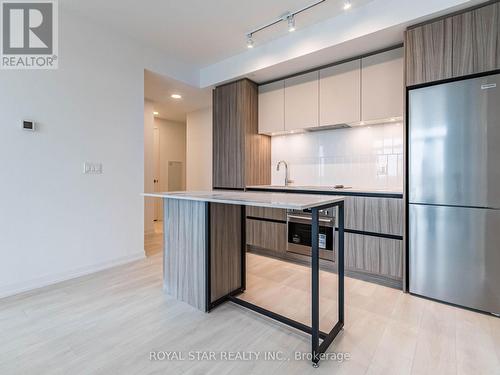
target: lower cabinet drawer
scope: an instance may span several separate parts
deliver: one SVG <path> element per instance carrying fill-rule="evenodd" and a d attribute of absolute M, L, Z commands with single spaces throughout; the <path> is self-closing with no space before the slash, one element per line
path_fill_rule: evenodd
<path fill-rule="evenodd" d="M 403 232 L 404 217 L 403 212 L 403 199 L 391 198 L 350 197 L 346 197 L 345 202 L 345 228 L 361 231 L 376 233 L 396 235 L 402 236 Z"/>
<path fill-rule="evenodd" d="M 286 232 L 287 232 L 285 223 L 280 223 L 250 219 L 246 219 L 246 239 L 247 245 L 258 247 L 280 253 L 285 253 L 287 243 Z"/>
<path fill-rule="evenodd" d="M 247 206 L 246 209 L 246 217 L 264 218 L 268 219 L 286 221 L 287 217 L 286 209 L 273 208 L 261 207 Z"/>
<path fill-rule="evenodd" d="M 345 233 L 345 265 L 347 269 L 355 271 L 360 271 L 376 275 L 398 279 L 402 279 L 403 275 L 403 241 L 393 239 L 371 236 L 349 233 Z"/>

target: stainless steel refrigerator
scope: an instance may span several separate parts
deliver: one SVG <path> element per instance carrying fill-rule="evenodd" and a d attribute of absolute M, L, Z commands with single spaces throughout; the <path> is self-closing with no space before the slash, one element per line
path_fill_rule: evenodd
<path fill-rule="evenodd" d="M 496 314 L 500 314 L 500 75 L 497 74 L 409 90 L 408 158 L 409 244 L 409 292 L 446 302 Z"/>

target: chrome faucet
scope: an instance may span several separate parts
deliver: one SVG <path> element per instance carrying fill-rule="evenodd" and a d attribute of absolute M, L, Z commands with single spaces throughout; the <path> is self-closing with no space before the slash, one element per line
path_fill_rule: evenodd
<path fill-rule="evenodd" d="M 283 164 L 284 164 L 285 168 L 285 186 L 286 186 L 290 185 L 288 184 L 294 181 L 290 180 L 289 181 L 288 169 L 288 165 L 286 161 L 282 160 L 277 163 L 276 170 L 279 171 L 280 169 L 280 165 Z"/>

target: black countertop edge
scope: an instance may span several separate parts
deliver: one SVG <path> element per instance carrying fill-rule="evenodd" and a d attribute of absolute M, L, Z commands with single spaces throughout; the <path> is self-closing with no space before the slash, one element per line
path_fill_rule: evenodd
<path fill-rule="evenodd" d="M 262 188 L 253 187 L 244 189 L 247 191 L 261 191 L 272 192 L 287 193 L 308 194 L 331 195 L 352 196 L 365 197 L 386 198 L 403 199 L 403 193 L 381 192 L 360 192 L 358 191 L 354 192 L 346 190 L 338 191 L 324 190 L 326 191 L 318 190 L 282 189 L 272 188 L 268 188 L 264 187 Z"/>

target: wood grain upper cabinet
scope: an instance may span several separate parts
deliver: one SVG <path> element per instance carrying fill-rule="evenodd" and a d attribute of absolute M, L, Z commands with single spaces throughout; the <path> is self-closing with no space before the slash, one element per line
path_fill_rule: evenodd
<path fill-rule="evenodd" d="M 285 80 L 285 130 L 294 130 L 312 127 L 317 127 L 319 123 L 319 71 L 312 72 L 289 78 Z"/>
<path fill-rule="evenodd" d="M 452 75 L 452 22 L 450 18 L 446 18 L 432 23 L 420 26 L 407 30 L 406 35 L 406 82 L 407 86 L 419 84 L 450 78 Z"/>
<path fill-rule="evenodd" d="M 350 62 L 337 65 L 320 70 L 319 75 L 319 125 L 323 126 L 347 123 L 358 122 L 361 120 L 360 116 L 361 94 L 361 60 L 355 60 Z"/>
<path fill-rule="evenodd" d="M 397 48 L 381 53 L 369 56 L 361 60 L 361 104 L 361 120 L 365 121 L 385 119 L 403 116 L 404 90 L 404 53 L 403 48 Z"/>
<path fill-rule="evenodd" d="M 242 189 L 249 185 L 265 185 L 270 184 L 271 175 L 270 170 L 270 137 L 263 135 L 258 135 L 258 89 L 255 83 L 247 79 L 243 79 L 232 83 L 217 87 L 213 93 L 213 188 Z"/>
<path fill-rule="evenodd" d="M 284 80 L 279 81 L 264 85 L 259 86 L 259 94 L 258 101 L 259 105 L 258 124 L 259 134 L 269 134 L 285 131 L 284 106 L 285 106 L 284 85 Z"/>
<path fill-rule="evenodd" d="M 461 14 L 457 15 L 452 18 L 453 28 L 453 76 L 460 76 L 500 69 L 500 3 L 495 3 Z"/>

